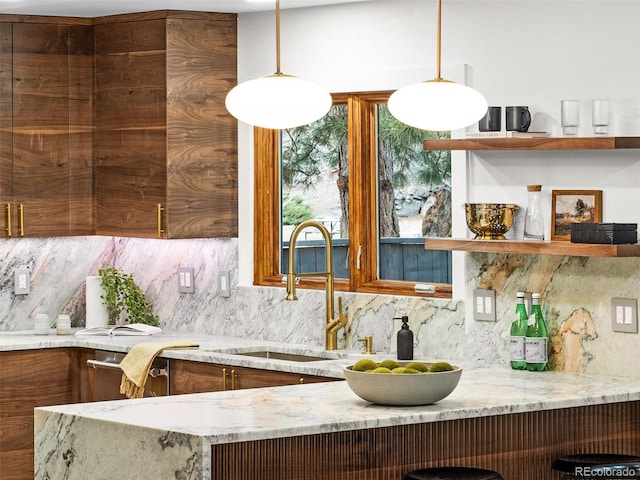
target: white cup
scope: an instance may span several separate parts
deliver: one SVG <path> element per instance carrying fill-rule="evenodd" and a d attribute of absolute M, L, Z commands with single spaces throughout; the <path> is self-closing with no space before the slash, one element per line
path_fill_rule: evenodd
<path fill-rule="evenodd" d="M 36 314 L 34 321 L 34 326 L 35 334 L 40 335 L 48 335 L 50 328 L 50 322 L 49 318 L 47 314 Z"/>
<path fill-rule="evenodd" d="M 71 335 L 71 323 L 70 316 L 65 314 L 59 314 L 56 320 L 56 331 L 57 335 Z"/>

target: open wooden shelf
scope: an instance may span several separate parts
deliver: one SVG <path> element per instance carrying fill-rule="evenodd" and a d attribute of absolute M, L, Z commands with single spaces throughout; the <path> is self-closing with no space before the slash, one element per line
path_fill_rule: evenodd
<path fill-rule="evenodd" d="M 543 138 L 474 138 L 456 139 L 424 140 L 424 150 L 596 150 L 633 149 L 640 148 L 640 137 L 547 137 Z"/>
<path fill-rule="evenodd" d="M 572 243 L 568 241 L 528 241 L 506 240 L 483 240 L 440 238 L 425 238 L 425 250 L 443 250 L 494 253 L 511 253 L 545 255 L 560 255 L 590 257 L 640 257 L 640 244 L 618 244 L 620 245 Z"/>

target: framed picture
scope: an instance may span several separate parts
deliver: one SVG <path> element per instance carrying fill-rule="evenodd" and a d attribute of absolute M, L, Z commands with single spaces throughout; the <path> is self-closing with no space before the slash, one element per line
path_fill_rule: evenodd
<path fill-rule="evenodd" d="M 551 240 L 570 240 L 571 226 L 572 223 L 598 223 L 602 221 L 602 190 L 552 190 L 551 203 Z"/>

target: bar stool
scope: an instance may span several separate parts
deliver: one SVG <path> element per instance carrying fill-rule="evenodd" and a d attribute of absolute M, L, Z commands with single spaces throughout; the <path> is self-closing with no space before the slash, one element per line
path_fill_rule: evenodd
<path fill-rule="evenodd" d="M 427 468 L 413 471 L 408 473 L 404 476 L 404 480 L 504 480 L 502 475 L 494 471 L 479 468 L 461 467 L 435 467 L 433 468 Z"/>
<path fill-rule="evenodd" d="M 593 467 L 603 465 L 609 465 L 623 463 L 640 463 L 640 457 L 634 455 L 598 453 L 586 453 L 584 454 L 575 454 L 558 457 L 552 461 L 552 468 L 557 471 L 575 474 L 576 468 Z"/>

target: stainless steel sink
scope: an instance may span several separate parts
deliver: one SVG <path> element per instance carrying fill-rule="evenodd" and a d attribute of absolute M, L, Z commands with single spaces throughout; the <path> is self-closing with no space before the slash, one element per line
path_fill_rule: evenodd
<path fill-rule="evenodd" d="M 298 348 L 271 346 L 253 346 L 251 347 L 245 347 L 221 349 L 214 349 L 219 353 L 236 356 L 240 356 L 296 362 L 309 362 L 333 360 L 344 358 L 345 352 L 329 351 L 316 351 Z"/>
<path fill-rule="evenodd" d="M 255 357 L 279 360 L 283 360 L 297 362 L 304 362 L 319 361 L 332 360 L 335 358 L 330 358 L 319 356 L 303 354 L 287 353 L 268 350 L 260 350 L 258 351 L 254 351 L 235 354 L 237 355 Z"/>

